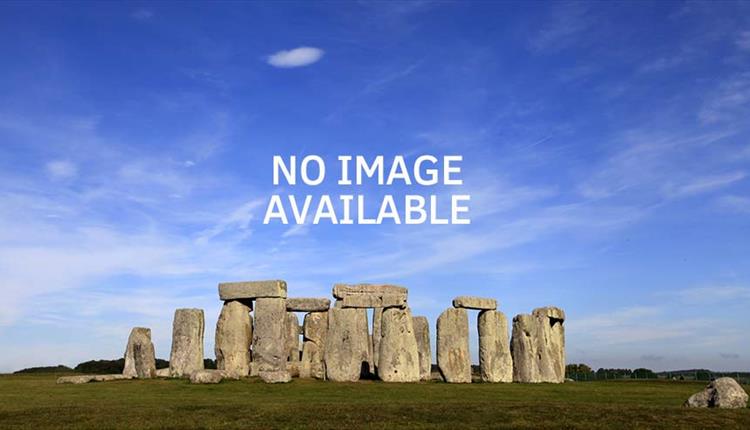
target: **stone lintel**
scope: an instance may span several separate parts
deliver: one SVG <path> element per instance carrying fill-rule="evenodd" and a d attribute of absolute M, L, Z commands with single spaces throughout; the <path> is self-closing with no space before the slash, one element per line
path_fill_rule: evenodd
<path fill-rule="evenodd" d="M 481 310 L 496 310 L 497 306 L 497 300 L 490 298 L 484 298 L 472 296 L 460 296 L 453 299 L 453 308 L 461 308 Z"/>
<path fill-rule="evenodd" d="M 251 299 L 260 298 L 287 298 L 287 283 L 282 280 L 268 280 L 266 281 L 227 282 L 219 284 L 219 295 L 221 300 Z"/>
<path fill-rule="evenodd" d="M 326 312 L 330 307 L 330 299 L 326 298 L 287 298 L 286 305 L 287 311 L 294 312 Z"/>
<path fill-rule="evenodd" d="M 357 294 L 374 295 L 402 295 L 406 296 L 408 293 L 408 289 L 403 287 L 392 285 L 359 284 L 358 284 L 335 284 L 332 293 L 335 298 L 343 300 L 344 296 Z"/>

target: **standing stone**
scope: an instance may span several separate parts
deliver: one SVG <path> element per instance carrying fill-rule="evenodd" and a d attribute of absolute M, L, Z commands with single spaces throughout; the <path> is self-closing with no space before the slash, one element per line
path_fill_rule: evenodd
<path fill-rule="evenodd" d="M 412 316 L 410 309 L 389 308 L 384 310 L 382 317 L 382 336 L 381 340 L 378 373 L 379 378 L 386 382 L 416 382 L 420 380 L 420 370 L 419 355 L 416 338 L 414 332 Z"/>
<path fill-rule="evenodd" d="M 500 382 L 512 382 L 513 378 L 513 370 L 512 359 L 509 346 L 507 319 L 501 311 L 486 310 L 479 313 L 478 320 L 479 346 L 479 361 L 482 381 L 495 383 Z"/>
<path fill-rule="evenodd" d="M 303 333 L 304 339 L 302 355 L 302 362 L 300 366 L 300 378 L 306 378 L 312 377 L 318 379 L 325 379 L 326 375 L 325 367 L 324 354 L 328 328 L 328 312 L 311 312 L 305 315 L 303 325 Z"/>
<path fill-rule="evenodd" d="M 564 329 L 563 324 L 565 317 L 564 313 L 561 309 L 553 307 L 537 308 L 529 315 L 524 314 L 516 316 L 513 320 L 513 329 L 511 345 L 513 368 L 513 378 L 515 382 L 537 383 L 541 382 L 558 383 L 564 382 L 565 368 Z"/>
<path fill-rule="evenodd" d="M 250 359 L 250 350 L 252 339 L 252 319 L 250 307 L 238 301 L 228 301 L 223 306 L 216 326 L 215 343 L 215 350 L 217 369 L 222 370 L 225 377 L 238 379 L 249 375 Z"/>
<path fill-rule="evenodd" d="M 156 376 L 155 356 L 155 352 L 153 344 L 151 340 L 151 332 L 150 328 L 134 327 L 129 336 L 125 354 L 125 360 L 123 374 L 128 377 L 141 378 L 152 378 Z"/>
<path fill-rule="evenodd" d="M 380 348 L 380 344 L 382 335 L 381 331 L 382 321 L 383 308 L 379 307 L 373 308 L 372 336 L 372 341 L 373 361 L 374 371 L 377 372 L 378 363 L 379 363 Z"/>
<path fill-rule="evenodd" d="M 204 313 L 202 309 L 177 309 L 174 314 L 172 344 L 170 359 L 170 373 L 172 377 L 188 377 L 194 372 L 204 369 L 203 357 L 204 329 Z"/>
<path fill-rule="evenodd" d="M 431 367 L 432 363 L 431 358 L 431 353 L 429 331 L 429 323 L 426 317 L 422 316 L 415 316 L 413 319 L 413 325 L 418 351 L 419 358 L 420 380 L 427 381 L 431 379 Z"/>
<path fill-rule="evenodd" d="M 299 320 L 297 316 L 294 312 L 287 312 L 285 323 L 286 337 L 285 341 L 286 361 L 293 362 L 299 362 L 300 360 L 299 324 Z"/>
<path fill-rule="evenodd" d="M 369 334 L 367 323 L 366 309 L 344 308 L 333 308 L 328 311 L 328 329 L 324 353 L 327 379 L 338 382 L 354 382 L 359 380 L 362 372 L 363 364 L 368 362 L 369 345 L 368 347 Z"/>
<path fill-rule="evenodd" d="M 437 363 L 441 373 L 446 382 L 453 383 L 471 383 L 471 365 L 469 353 L 469 339 L 468 316 L 466 309 L 449 308 L 440 315 L 437 321 Z"/>
<path fill-rule="evenodd" d="M 255 302 L 255 317 L 253 335 L 253 361 L 257 363 L 259 375 L 263 381 L 271 383 L 280 382 L 288 382 L 290 377 L 286 367 L 287 352 L 285 348 L 287 335 L 286 324 L 286 309 L 285 298 L 258 298 Z"/>

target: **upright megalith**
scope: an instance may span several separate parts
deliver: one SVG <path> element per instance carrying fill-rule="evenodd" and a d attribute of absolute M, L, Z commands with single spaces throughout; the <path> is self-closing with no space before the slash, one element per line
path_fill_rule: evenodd
<path fill-rule="evenodd" d="M 255 302 L 255 316 L 253 334 L 253 361 L 257 363 L 258 373 L 262 380 L 269 383 L 282 382 L 287 382 L 291 379 L 286 366 L 287 357 L 286 344 L 287 335 L 286 324 L 287 317 L 285 298 L 257 298 Z"/>
<path fill-rule="evenodd" d="M 437 363 L 441 373 L 446 382 L 453 383 L 471 383 L 471 365 L 469 353 L 469 332 L 468 315 L 466 309 L 449 308 L 440 315 L 437 321 Z"/>
<path fill-rule="evenodd" d="M 150 328 L 136 327 L 131 330 L 126 348 L 123 375 L 127 377 L 142 378 L 152 378 L 156 376 L 155 355 L 154 345 L 151 340 L 151 332 Z"/>
<path fill-rule="evenodd" d="M 293 362 L 300 362 L 299 321 L 297 315 L 293 312 L 287 312 L 285 320 L 285 330 L 286 334 L 285 341 L 285 349 L 286 361 Z"/>
<path fill-rule="evenodd" d="M 170 359 L 170 375 L 173 377 L 188 377 L 194 372 L 205 369 L 203 361 L 204 355 L 203 347 L 204 341 L 204 313 L 202 309 L 176 309 L 174 316 L 173 324 L 172 345 Z"/>
<path fill-rule="evenodd" d="M 564 327 L 565 314 L 561 309 L 554 307 L 536 308 L 531 315 L 524 314 L 518 315 L 513 319 L 513 330 L 511 344 L 511 349 L 513 365 L 513 381 L 518 382 L 537 383 L 541 382 L 560 383 L 564 382 L 565 372 Z"/>
<path fill-rule="evenodd" d="M 420 380 L 420 368 L 418 348 L 413 326 L 412 315 L 410 309 L 390 308 L 384 310 L 382 317 L 382 333 L 380 345 L 377 374 L 380 379 L 386 382 L 416 382 Z"/>
<path fill-rule="evenodd" d="M 427 381 L 431 379 L 431 364 L 432 366 L 431 354 L 429 328 L 429 322 L 426 316 L 413 316 L 413 325 L 415 337 L 417 344 L 419 358 L 420 380 Z"/>
<path fill-rule="evenodd" d="M 483 310 L 478 317 L 479 349 L 479 360 L 481 376 L 482 381 L 495 383 L 500 382 L 512 382 L 513 378 L 513 370 L 512 359 L 509 347 L 508 329 L 507 318 L 502 312 L 493 310 Z"/>
<path fill-rule="evenodd" d="M 249 375 L 251 358 L 250 353 L 252 338 L 253 320 L 250 314 L 251 308 L 240 301 L 228 301 L 223 306 L 216 325 L 215 344 L 215 350 L 217 369 L 222 370 L 225 377 L 230 378 L 241 378 Z"/>
<path fill-rule="evenodd" d="M 267 281 L 256 281 L 230 282 L 220 283 L 218 287 L 220 299 L 225 301 L 229 300 L 267 298 L 287 298 L 287 285 L 285 281 L 281 280 L 269 280 Z"/>
<path fill-rule="evenodd" d="M 380 344 L 382 336 L 382 317 L 384 308 L 380 307 L 373 308 L 372 334 L 371 341 L 372 341 L 373 363 L 374 370 L 376 373 L 379 362 L 380 348 Z"/>
<path fill-rule="evenodd" d="M 311 312 L 305 315 L 303 323 L 303 343 L 302 356 L 300 366 L 300 378 L 306 378 L 312 377 L 318 379 L 325 379 L 326 375 L 324 356 L 328 327 L 328 312 Z"/>
<path fill-rule="evenodd" d="M 368 363 L 369 347 L 369 336 L 366 309 L 342 308 L 333 308 L 328 311 L 328 329 L 325 347 L 325 363 L 327 379 L 338 382 L 354 382 L 359 380 L 363 367 L 363 363 Z"/>

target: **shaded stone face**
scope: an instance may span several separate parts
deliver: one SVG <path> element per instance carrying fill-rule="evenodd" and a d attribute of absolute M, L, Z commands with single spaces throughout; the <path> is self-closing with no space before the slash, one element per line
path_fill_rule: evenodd
<path fill-rule="evenodd" d="M 173 324 L 172 345 L 170 357 L 170 374 L 174 377 L 186 377 L 199 370 L 203 370 L 204 319 L 204 314 L 202 309 L 176 309 L 174 317 Z"/>
<path fill-rule="evenodd" d="M 249 307 L 238 301 L 229 301 L 224 304 L 217 322 L 215 338 L 215 350 L 217 369 L 224 371 L 224 375 L 229 378 L 241 378 L 249 375 L 250 359 L 250 350 L 252 339 L 252 318 Z"/>
<path fill-rule="evenodd" d="M 285 299 L 279 298 L 258 298 L 255 303 L 255 313 L 253 333 L 253 361 L 257 363 L 259 373 L 266 371 L 286 371 L 287 352 L 285 348 L 287 335 L 286 324 L 286 310 Z"/>
<path fill-rule="evenodd" d="M 326 312 L 330 307 L 330 299 L 326 298 L 287 298 L 286 307 L 287 305 L 287 311 L 294 312 Z"/>
<path fill-rule="evenodd" d="M 125 360 L 123 374 L 128 377 L 147 378 L 152 378 L 156 376 L 155 355 L 154 347 L 151 338 L 151 330 L 148 328 L 137 327 L 133 328 L 129 336 L 125 354 Z"/>
<path fill-rule="evenodd" d="M 285 341 L 286 361 L 295 362 L 300 362 L 300 351 L 299 320 L 296 314 L 292 312 L 287 312 L 285 324 L 286 336 Z"/>
<path fill-rule="evenodd" d="M 353 382 L 359 380 L 363 363 L 368 363 L 369 347 L 369 336 L 366 309 L 338 308 L 331 308 L 328 313 L 328 329 L 325 347 L 325 358 L 327 378 L 333 381 L 342 382 Z"/>
<path fill-rule="evenodd" d="M 689 407 L 714 408 L 743 409 L 747 407 L 748 399 L 748 395 L 741 386 L 733 378 L 723 377 L 715 380 L 708 384 L 703 391 L 693 394 L 682 406 Z"/>
<path fill-rule="evenodd" d="M 324 358 L 324 354 L 328 329 L 328 312 L 311 312 L 305 315 L 303 325 L 303 332 L 304 338 L 300 368 L 300 378 L 308 378 L 325 379 L 326 375 Z"/>
<path fill-rule="evenodd" d="M 437 363 L 441 373 L 446 382 L 453 383 L 471 383 L 471 365 L 469 353 L 468 315 L 465 309 L 451 308 L 444 311 L 437 320 Z"/>
<path fill-rule="evenodd" d="M 386 382 L 418 382 L 420 377 L 418 349 L 413 327 L 413 323 L 410 309 L 389 308 L 384 310 L 382 316 L 381 338 L 377 372 L 380 379 Z"/>
<path fill-rule="evenodd" d="M 420 380 L 426 381 L 431 379 L 431 367 L 432 363 L 429 330 L 429 322 L 427 318 L 423 316 L 415 316 L 413 319 L 413 325 L 415 337 L 417 344 L 419 358 Z"/>
<path fill-rule="evenodd" d="M 462 308 L 480 310 L 495 310 L 497 307 L 497 300 L 490 298 L 485 298 L 470 296 L 461 296 L 454 298 L 452 303 L 455 308 Z"/>
<path fill-rule="evenodd" d="M 492 310 L 481 311 L 478 317 L 479 347 L 479 360 L 481 377 L 484 382 L 512 382 L 513 378 L 513 368 L 508 335 L 508 329 L 507 320 L 503 312 Z"/>
<path fill-rule="evenodd" d="M 565 372 L 565 349 L 563 320 L 557 317 L 564 317 L 564 313 L 561 309 L 552 307 L 534 309 L 531 315 L 517 315 L 513 321 L 513 330 L 511 346 L 513 365 L 513 380 L 517 382 L 526 382 L 535 383 L 539 382 L 560 383 L 564 382 Z"/>
<path fill-rule="evenodd" d="M 258 298 L 287 298 L 287 285 L 285 281 L 281 280 L 270 280 L 268 281 L 257 281 L 235 282 L 220 283 L 218 287 L 220 299 L 226 301 L 230 300 L 247 299 L 251 300 Z"/>

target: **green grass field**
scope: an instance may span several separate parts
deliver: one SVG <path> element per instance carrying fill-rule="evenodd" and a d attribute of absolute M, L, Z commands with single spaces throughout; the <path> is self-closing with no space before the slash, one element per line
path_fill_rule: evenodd
<path fill-rule="evenodd" d="M 295 379 L 291 384 L 267 385 L 255 379 L 223 382 L 218 385 L 192 385 L 184 380 L 139 380 L 71 385 L 55 385 L 56 375 L 0 375 L 0 429 L 29 428 L 296 428 L 454 428 L 475 427 L 552 428 L 746 428 L 750 428 L 750 410 L 699 410 L 682 408 L 681 404 L 689 395 L 703 387 L 705 383 L 655 381 L 591 382 L 568 383 L 559 385 L 493 384 L 452 385 L 443 383 L 387 384 L 381 382 L 337 383 Z"/>

